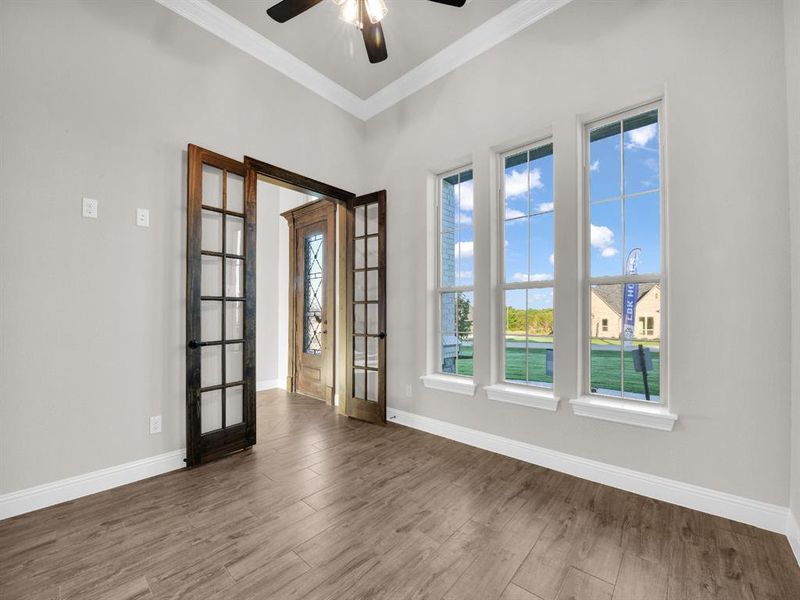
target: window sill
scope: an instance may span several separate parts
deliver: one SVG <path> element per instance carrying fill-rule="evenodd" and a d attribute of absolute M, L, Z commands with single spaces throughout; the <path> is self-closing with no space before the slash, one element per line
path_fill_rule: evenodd
<path fill-rule="evenodd" d="M 426 388 L 460 394 L 470 396 L 474 396 L 476 388 L 472 378 L 439 374 L 433 374 L 419 377 Z"/>
<path fill-rule="evenodd" d="M 583 397 L 569 401 L 575 415 L 665 431 L 672 431 L 674 424 L 678 419 L 677 415 L 669 412 L 667 408 L 661 405 L 654 406 L 642 405 L 636 402 L 590 397 Z"/>
<path fill-rule="evenodd" d="M 559 400 L 551 391 L 508 384 L 496 384 L 484 387 L 489 400 L 510 403 L 555 412 L 558 407 Z"/>

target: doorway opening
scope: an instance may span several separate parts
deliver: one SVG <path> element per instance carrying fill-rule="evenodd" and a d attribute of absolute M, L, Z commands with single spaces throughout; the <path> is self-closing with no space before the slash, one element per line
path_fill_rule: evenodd
<path fill-rule="evenodd" d="M 290 391 L 313 396 L 333 405 L 338 395 L 340 414 L 377 423 L 385 423 L 386 399 L 385 191 L 362 197 L 248 157 L 240 162 L 190 144 L 188 154 L 186 338 L 186 395 L 187 465 L 191 467 L 229 453 L 246 449 L 256 443 L 256 390 L 284 386 Z M 281 214 L 293 223 L 284 243 L 281 234 Z M 286 322 L 282 325 L 282 298 L 286 298 Z M 287 248 L 288 268 L 281 259 L 281 249 Z M 286 282 L 286 293 L 280 294 L 280 283 Z M 259 285 L 265 302 L 257 301 Z M 285 343 L 281 343 L 281 331 L 286 332 Z"/>

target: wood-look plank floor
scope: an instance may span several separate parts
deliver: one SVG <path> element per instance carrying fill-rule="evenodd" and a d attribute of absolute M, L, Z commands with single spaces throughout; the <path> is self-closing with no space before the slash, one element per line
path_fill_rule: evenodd
<path fill-rule="evenodd" d="M 173 600 L 354 599 L 387 600 L 800 600 L 800 574 L 785 537 L 589 482 L 399 426 L 374 426 L 342 418 L 320 402 L 275 391 L 259 394 L 259 444 L 251 450 L 193 470 L 176 472 L 0 522 L 0 599 L 5 600 Z"/>

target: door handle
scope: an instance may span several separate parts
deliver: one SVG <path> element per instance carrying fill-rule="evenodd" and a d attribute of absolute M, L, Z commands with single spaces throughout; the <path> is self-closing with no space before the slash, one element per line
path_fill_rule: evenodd
<path fill-rule="evenodd" d="M 381 332 L 378 334 L 378 338 L 382 340 L 386 338 L 386 334 L 385 332 Z"/>
<path fill-rule="evenodd" d="M 196 349 L 200 347 L 201 347 L 201 343 L 195 340 L 191 340 L 190 342 L 189 340 L 188 347 L 191 349 Z"/>

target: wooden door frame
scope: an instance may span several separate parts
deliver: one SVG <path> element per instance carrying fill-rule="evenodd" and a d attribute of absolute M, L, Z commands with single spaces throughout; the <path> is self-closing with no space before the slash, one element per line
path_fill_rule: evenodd
<path fill-rule="evenodd" d="M 297 228 L 319 222 L 324 219 L 326 223 L 325 230 L 326 247 L 331 244 L 334 251 L 331 258 L 326 251 L 325 265 L 330 260 L 334 267 L 325 277 L 326 313 L 329 309 L 327 302 L 329 294 L 333 297 L 334 306 L 330 308 L 332 316 L 327 325 L 328 331 L 333 331 L 335 340 L 342 336 L 343 332 L 336 336 L 336 328 L 340 323 L 336 310 L 337 290 L 336 278 L 339 271 L 336 262 L 336 207 L 334 203 L 325 198 L 302 205 L 281 213 L 289 225 L 289 271 L 290 277 L 289 298 L 288 365 L 286 385 L 287 391 L 297 392 L 297 358 L 298 330 L 297 321 L 299 308 L 298 301 L 297 256 L 298 246 Z M 326 357 L 326 371 L 330 371 L 331 380 L 325 393 L 324 401 L 330 405 L 334 405 L 334 395 L 339 379 L 335 362 L 329 364 Z M 338 359 L 337 347 L 331 344 L 327 351 L 333 353 L 333 362 Z"/>
<path fill-rule="evenodd" d="M 245 155 L 243 162 L 250 169 L 274 185 L 309 195 L 319 196 L 320 198 L 337 204 L 336 218 L 338 233 L 336 242 L 339 249 L 336 271 L 344 274 L 348 273 L 348 261 L 347 218 L 350 205 L 356 194 Z M 335 358 L 335 382 L 336 392 L 339 398 L 339 414 L 345 414 L 346 389 L 347 349 L 346 338 L 350 335 L 347 317 L 347 277 L 341 277 L 336 290 L 339 308 L 335 318 L 342 326 L 341 335 L 336 337 Z"/>

